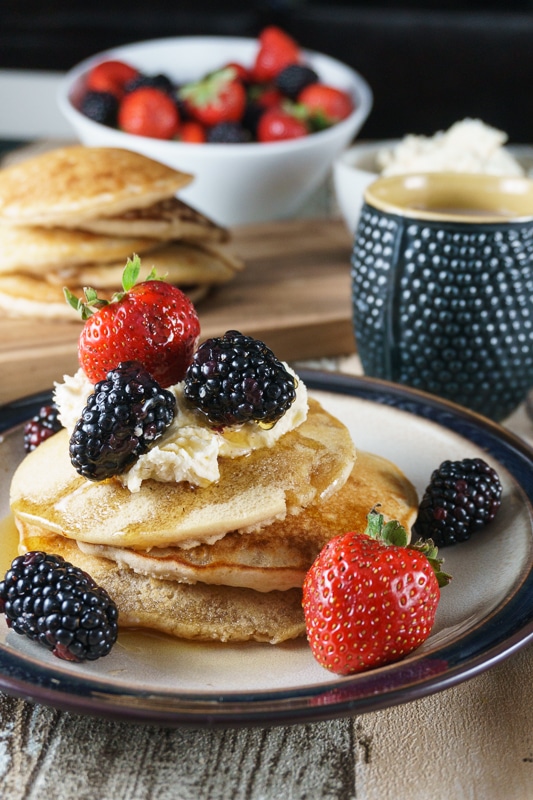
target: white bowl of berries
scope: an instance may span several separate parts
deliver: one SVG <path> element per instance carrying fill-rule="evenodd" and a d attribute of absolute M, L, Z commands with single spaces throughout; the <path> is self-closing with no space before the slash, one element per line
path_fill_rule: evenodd
<path fill-rule="evenodd" d="M 222 37 L 175 37 L 136 43 L 108 50 L 83 61 L 67 73 L 58 92 L 58 105 L 84 145 L 128 148 L 193 175 L 195 179 L 179 196 L 220 224 L 230 226 L 282 218 L 294 213 L 327 177 L 335 157 L 353 141 L 371 111 L 373 97 L 369 85 L 357 72 L 329 56 L 305 50 L 280 29 L 269 25 L 257 39 Z"/>

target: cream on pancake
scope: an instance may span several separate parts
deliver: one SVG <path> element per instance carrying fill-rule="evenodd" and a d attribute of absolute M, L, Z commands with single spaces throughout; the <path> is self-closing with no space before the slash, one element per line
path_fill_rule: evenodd
<path fill-rule="evenodd" d="M 0 171 L 0 221 L 11 225 L 75 227 L 83 220 L 119 215 L 133 208 L 147 207 L 176 193 L 190 183 L 192 176 L 169 167 L 140 154 L 125 149 L 77 145 L 52 150 L 21 162 Z"/>
<path fill-rule="evenodd" d="M 101 234 L 112 236 L 140 236 L 166 240 L 182 239 L 194 241 L 226 242 L 230 237 L 227 229 L 217 224 L 203 214 L 176 197 L 168 197 L 148 207 L 131 209 L 118 216 L 113 216 L 83 220 L 78 223 L 78 228 Z"/>
<path fill-rule="evenodd" d="M 346 483 L 326 501 L 313 503 L 296 516 L 290 515 L 256 532 L 243 534 L 232 532 L 211 545 L 203 544 L 187 549 L 180 547 L 156 548 L 146 551 L 118 547 L 91 545 L 78 541 L 79 548 L 87 554 L 105 557 L 147 576 L 189 583 L 201 582 L 211 584 L 246 587 L 259 591 L 285 590 L 302 586 L 305 575 L 322 548 L 335 535 L 353 530 L 363 532 L 366 527 L 368 512 L 379 503 L 379 509 L 386 519 L 397 519 L 409 533 L 416 515 L 418 499 L 414 488 L 397 466 L 381 456 L 358 450 L 356 462 Z"/>
<path fill-rule="evenodd" d="M 0 224 L 0 274 L 18 272 L 42 276 L 48 270 L 58 270 L 62 268 L 94 263 L 107 263 L 120 260 L 123 269 L 127 258 L 134 253 L 142 255 L 157 246 L 153 239 L 137 237 L 124 238 L 101 235 L 82 231 L 58 228 L 16 227 Z"/>
<path fill-rule="evenodd" d="M 281 437 L 274 446 L 255 450 L 243 457 L 219 459 L 220 479 L 208 486 L 192 488 L 188 483 L 167 483 L 145 480 L 137 493 L 131 493 L 116 480 L 95 483 L 84 479 L 72 467 L 68 453 L 68 434 L 64 429 L 46 441 L 24 459 L 16 471 L 11 484 L 11 506 L 22 536 L 57 534 L 90 543 L 144 549 L 156 546 L 213 542 L 233 530 L 248 531 L 260 528 L 290 514 L 297 514 L 312 503 L 325 500 L 343 485 L 351 471 L 355 460 L 355 449 L 347 428 L 311 398 L 308 417 L 300 426 Z"/>

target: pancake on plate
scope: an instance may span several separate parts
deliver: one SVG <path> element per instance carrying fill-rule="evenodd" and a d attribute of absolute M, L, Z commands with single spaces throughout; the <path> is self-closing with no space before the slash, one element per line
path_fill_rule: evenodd
<path fill-rule="evenodd" d="M 244 457 L 220 459 L 220 479 L 204 488 L 146 480 L 134 494 L 114 480 L 97 483 L 84 480 L 70 465 L 66 430 L 55 435 L 26 457 L 12 478 L 11 505 L 21 536 L 21 551 L 39 549 L 58 553 L 84 569 L 111 594 L 118 606 L 122 625 L 147 627 L 183 638 L 226 641 L 256 640 L 277 643 L 306 633 L 300 597 L 304 574 L 325 543 L 335 534 L 365 527 L 367 514 L 378 501 L 385 516 L 397 518 L 409 528 L 416 512 L 417 500 L 413 487 L 397 467 L 383 458 L 365 452 L 357 455 L 347 428 L 311 398 L 307 420 L 281 437 L 274 446 L 254 451 Z"/>

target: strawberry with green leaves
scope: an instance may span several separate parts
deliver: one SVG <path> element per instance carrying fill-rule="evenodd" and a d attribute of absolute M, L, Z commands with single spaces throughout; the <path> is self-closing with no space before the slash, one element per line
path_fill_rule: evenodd
<path fill-rule="evenodd" d="M 200 324 L 195 308 L 187 296 L 176 287 L 158 278 L 152 271 L 144 281 L 137 283 L 141 267 L 140 258 L 136 256 L 127 262 L 122 279 L 123 291 L 115 294 L 110 301 L 100 299 L 94 289 L 84 288 L 85 299 L 76 298 L 68 289 L 64 290 L 67 302 L 79 312 L 85 321 L 78 343 L 78 357 L 80 365 L 91 382 L 95 384 L 106 377 L 107 373 L 122 362 L 138 361 L 163 388 L 182 381 L 198 343 L 200 332 Z"/>
<path fill-rule="evenodd" d="M 349 532 L 333 538 L 323 549 L 306 575 L 303 588 L 303 603 L 308 641 L 314 656 L 323 667 L 338 674 L 347 675 L 399 660 L 422 644 L 430 634 L 440 598 L 440 588 L 449 582 L 450 577 L 440 570 L 442 561 L 437 558 L 437 549 L 430 540 L 409 545 L 406 530 L 396 521 L 384 524 L 383 515 L 374 510 L 369 515 L 366 533 Z"/>
<path fill-rule="evenodd" d="M 246 91 L 235 67 L 230 66 L 212 73 L 201 80 L 184 86 L 178 91 L 178 99 L 183 102 L 189 116 L 206 126 L 213 126 L 223 122 L 236 122 L 242 119 L 246 103 Z"/>

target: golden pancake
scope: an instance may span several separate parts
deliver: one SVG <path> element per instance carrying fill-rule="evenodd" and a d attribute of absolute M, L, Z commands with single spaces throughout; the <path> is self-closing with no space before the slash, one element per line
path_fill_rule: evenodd
<path fill-rule="evenodd" d="M 418 500 L 415 489 L 395 464 L 382 457 L 358 450 L 356 463 L 346 483 L 326 501 L 314 503 L 295 516 L 291 515 L 253 533 L 230 533 L 211 545 L 203 544 L 187 549 L 180 547 L 156 548 L 144 552 L 129 548 L 93 545 L 77 542 L 80 549 L 86 553 L 107 558 L 146 576 L 192 583 L 198 582 L 251 588 L 257 591 L 286 590 L 295 587 L 301 587 L 306 573 L 322 548 L 335 535 L 352 530 L 362 532 L 366 527 L 368 512 L 379 503 L 379 509 L 386 519 L 397 519 L 410 534 L 410 527 L 416 517 Z"/>
<path fill-rule="evenodd" d="M 63 293 L 62 286 L 67 283 L 70 290 L 77 297 L 83 296 L 83 287 L 69 282 L 59 283 L 55 284 L 39 277 L 20 273 L 4 275 L 0 274 L 0 309 L 6 316 L 36 319 L 45 319 L 69 321 L 81 323 L 81 316 L 72 307 L 67 304 Z M 180 285 L 180 289 L 186 293 L 193 303 L 197 303 L 203 299 L 211 288 L 211 283 L 201 285 Z M 99 295 L 104 299 L 110 299 L 114 292 L 120 290 L 120 282 L 111 289 L 99 288 Z"/>
<path fill-rule="evenodd" d="M 0 245 L 2 256 L 0 260 L 0 274 L 6 273 L 21 272 L 41 276 L 48 270 L 53 270 L 85 264 L 120 261 L 123 269 L 127 258 L 134 253 L 142 255 L 157 246 L 153 239 L 137 237 L 125 238 L 113 237 L 82 231 L 57 228 L 19 227 L 0 225 Z"/>
<path fill-rule="evenodd" d="M 223 284 L 234 278 L 236 270 L 243 268 L 243 264 L 221 247 L 202 243 L 172 242 L 153 249 L 142 255 L 143 275 L 147 275 L 152 268 L 164 279 L 177 286 L 199 284 Z M 46 276 L 49 282 L 57 284 L 74 283 L 80 286 L 90 286 L 97 289 L 104 288 L 118 290 L 120 286 L 124 269 L 124 260 L 115 263 L 74 265 L 51 272 Z"/>
<path fill-rule="evenodd" d="M 228 241 L 229 235 L 227 230 L 181 200 L 176 197 L 168 197 L 148 207 L 131 209 L 118 216 L 83 220 L 78 223 L 79 228 L 100 234 L 111 236 L 139 236 L 167 240 L 183 239 L 191 241 L 200 240 L 204 241 L 223 242 Z"/>
<path fill-rule="evenodd" d="M 193 585 L 182 584 L 175 581 L 158 580 L 139 575 L 107 559 L 87 555 L 81 552 L 75 542 L 62 537 L 49 538 L 37 536 L 29 541 L 31 550 L 44 550 L 59 555 L 88 572 L 99 585 L 106 589 L 117 605 L 119 612 L 119 626 L 148 628 L 186 639 L 211 640 L 226 642 L 239 642 L 251 640 L 276 644 L 305 634 L 305 625 L 301 601 L 301 589 L 294 589 L 283 592 L 274 591 L 267 593 L 227 586 L 212 586 L 200 583 Z"/>
<path fill-rule="evenodd" d="M 0 221 L 11 225 L 75 227 L 84 219 L 119 215 L 133 208 L 147 207 L 176 193 L 190 183 L 192 176 L 175 170 L 140 154 L 124 149 L 77 145 L 52 150 L 8 167 L 0 172 Z"/>
<path fill-rule="evenodd" d="M 289 514 L 296 514 L 312 503 L 325 500 L 347 480 L 355 461 L 355 450 L 348 429 L 314 400 L 310 398 L 308 417 L 299 427 L 283 435 L 272 448 L 265 447 L 238 458 L 220 458 L 219 463 L 220 479 L 205 487 L 192 487 L 187 483 L 160 483 L 153 480 L 145 480 L 138 491 L 133 493 L 114 480 L 96 483 L 84 479 L 72 467 L 68 453 L 68 434 L 64 429 L 46 441 L 24 459 L 12 478 L 10 499 L 12 510 L 23 536 L 57 534 L 91 543 L 145 549 L 156 546 L 212 542 L 233 530 L 246 531 L 257 529 Z"/>

